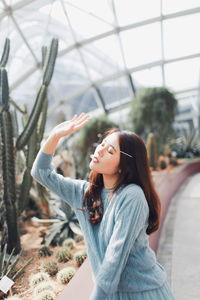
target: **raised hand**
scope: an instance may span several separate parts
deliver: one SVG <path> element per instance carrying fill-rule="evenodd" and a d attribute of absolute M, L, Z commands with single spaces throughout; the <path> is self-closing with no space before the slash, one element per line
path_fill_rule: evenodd
<path fill-rule="evenodd" d="M 81 115 L 74 115 L 72 119 L 61 123 L 54 127 L 51 133 L 53 135 L 58 138 L 60 138 L 68 135 L 80 129 L 86 125 L 88 123 L 91 118 L 88 114 L 84 113 L 79 114 Z"/>

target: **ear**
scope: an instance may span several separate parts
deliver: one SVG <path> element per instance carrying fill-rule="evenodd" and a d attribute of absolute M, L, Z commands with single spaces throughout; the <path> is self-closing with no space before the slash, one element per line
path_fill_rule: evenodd
<path fill-rule="evenodd" d="M 121 169 L 119 169 L 118 173 L 121 173 Z"/>

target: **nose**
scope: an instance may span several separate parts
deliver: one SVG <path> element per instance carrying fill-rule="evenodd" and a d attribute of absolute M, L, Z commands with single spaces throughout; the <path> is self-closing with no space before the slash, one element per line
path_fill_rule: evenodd
<path fill-rule="evenodd" d="M 105 149 L 105 147 L 99 147 L 101 148 L 97 149 L 97 152 L 100 157 L 103 156 Z"/>

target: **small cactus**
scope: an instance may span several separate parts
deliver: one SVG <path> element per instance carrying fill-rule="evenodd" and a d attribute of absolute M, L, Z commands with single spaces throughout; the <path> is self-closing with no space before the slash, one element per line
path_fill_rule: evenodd
<path fill-rule="evenodd" d="M 71 238 L 69 238 L 65 240 L 62 245 L 63 245 L 63 247 L 69 248 L 71 250 L 75 248 L 76 244 L 75 240 Z"/>
<path fill-rule="evenodd" d="M 43 262 L 40 267 L 41 271 L 43 271 L 47 273 L 51 276 L 54 276 L 58 271 L 58 266 L 56 262 L 50 261 L 48 262 Z"/>
<path fill-rule="evenodd" d="M 44 291 L 39 294 L 40 295 L 35 296 L 34 300 L 55 300 L 56 298 L 56 296 L 54 292 L 50 291 Z"/>
<path fill-rule="evenodd" d="M 61 249 L 63 250 L 59 250 L 56 254 L 56 257 L 59 263 L 60 262 L 65 262 L 69 261 L 72 257 L 72 256 L 68 249 Z"/>
<path fill-rule="evenodd" d="M 68 266 L 69 267 L 66 267 L 59 271 L 57 275 L 57 279 L 59 283 L 64 284 L 68 283 L 74 275 L 76 273 L 76 269 L 72 267 Z"/>
<path fill-rule="evenodd" d="M 78 243 L 84 239 L 83 236 L 79 235 L 75 235 L 74 239 L 76 243 Z"/>
<path fill-rule="evenodd" d="M 78 267 L 81 266 L 84 261 L 87 257 L 87 255 L 86 250 L 81 250 L 77 252 L 76 252 L 74 256 L 74 258 L 76 262 Z"/>
<path fill-rule="evenodd" d="M 44 281 L 40 283 L 35 287 L 34 292 L 34 297 L 36 297 L 40 294 L 45 291 L 50 291 L 55 292 L 56 289 L 55 284 L 53 281 Z"/>
<path fill-rule="evenodd" d="M 48 248 L 50 247 L 44 246 L 43 247 L 39 249 L 39 256 L 42 257 L 51 256 L 53 252 L 54 251 L 52 251 Z"/>
<path fill-rule="evenodd" d="M 33 275 L 29 277 L 29 284 L 31 288 L 35 288 L 35 286 L 44 281 L 49 281 L 50 279 L 49 273 L 48 275 L 46 272 L 38 272 L 40 273 L 33 274 Z"/>

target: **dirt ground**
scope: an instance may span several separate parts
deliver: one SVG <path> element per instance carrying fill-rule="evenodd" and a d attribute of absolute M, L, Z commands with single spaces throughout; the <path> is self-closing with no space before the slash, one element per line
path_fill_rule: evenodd
<path fill-rule="evenodd" d="M 27 232 L 21 236 L 21 243 L 23 251 L 19 261 L 17 267 L 21 266 L 31 258 L 32 260 L 25 268 L 22 274 L 16 279 L 15 283 L 11 289 L 9 295 L 15 295 L 19 297 L 24 300 L 32 300 L 31 296 L 33 291 L 31 289 L 29 285 L 29 280 L 28 280 L 31 275 L 36 273 L 40 271 L 39 267 L 43 261 L 57 261 L 59 271 L 60 270 L 67 266 L 73 266 L 77 271 L 79 267 L 75 264 L 77 263 L 72 259 L 65 263 L 60 263 L 56 260 L 55 255 L 58 250 L 63 248 L 60 246 L 53 247 L 49 246 L 50 250 L 54 252 L 51 256 L 43 257 L 39 257 L 38 251 L 43 245 L 41 244 L 42 240 L 42 237 L 40 237 L 40 231 L 46 227 L 39 225 L 35 222 L 32 222 L 29 218 L 29 220 L 23 223 L 23 230 Z M 78 251 L 86 248 L 84 240 L 76 243 L 76 247 L 70 251 L 73 256 Z M 50 278 L 56 283 L 56 294 L 58 295 L 63 289 L 67 285 L 59 284 L 56 279 L 56 275 Z"/>

